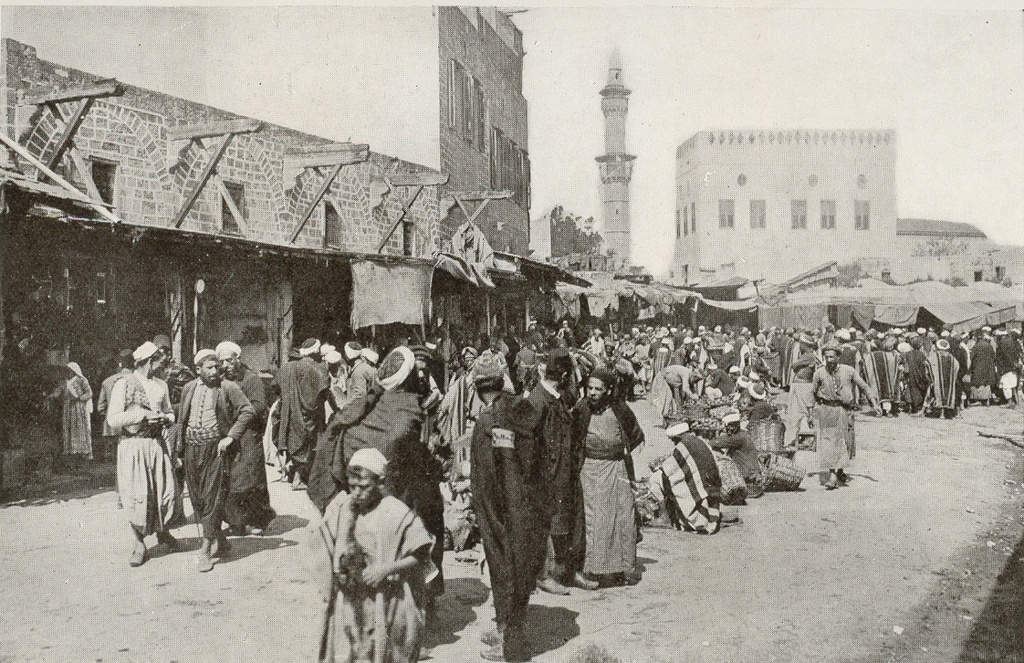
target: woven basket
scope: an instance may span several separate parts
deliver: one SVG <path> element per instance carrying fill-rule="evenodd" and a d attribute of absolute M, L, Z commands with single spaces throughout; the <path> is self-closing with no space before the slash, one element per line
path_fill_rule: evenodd
<path fill-rule="evenodd" d="M 778 453 L 783 452 L 785 425 L 780 418 L 772 417 L 760 420 L 748 427 L 748 432 L 758 451 L 768 453 Z"/>
<path fill-rule="evenodd" d="M 716 453 L 715 456 L 721 480 L 721 503 L 725 505 L 744 505 L 747 495 L 747 487 L 739 468 L 733 460 L 727 456 Z"/>
<path fill-rule="evenodd" d="M 765 492 L 777 492 L 792 491 L 798 488 L 806 473 L 804 468 L 797 465 L 795 461 L 784 456 L 773 454 L 767 458 L 763 465 L 764 487 Z"/>

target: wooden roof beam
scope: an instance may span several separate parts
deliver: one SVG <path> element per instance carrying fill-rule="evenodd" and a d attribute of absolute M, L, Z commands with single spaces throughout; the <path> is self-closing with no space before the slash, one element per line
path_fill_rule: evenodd
<path fill-rule="evenodd" d="M 449 179 L 449 175 L 445 173 L 430 172 L 416 173 L 408 173 L 401 172 L 397 173 L 386 173 L 385 176 L 391 186 L 435 186 L 447 184 Z"/>
<path fill-rule="evenodd" d="M 79 100 L 124 95 L 124 86 L 115 79 L 109 79 L 87 86 L 59 91 L 28 97 L 21 103 L 25 105 L 39 105 L 55 103 L 61 103 Z"/>
<path fill-rule="evenodd" d="M 84 120 L 86 115 L 91 108 L 95 100 L 95 97 L 87 97 L 82 100 L 72 117 L 65 121 L 65 126 L 58 139 L 55 151 L 47 161 L 47 166 L 51 169 L 55 168 L 60 163 L 71 144 L 72 139 Z"/>
<path fill-rule="evenodd" d="M 224 154 L 234 134 L 228 133 L 223 139 L 216 151 L 210 158 L 201 174 L 199 179 L 184 201 L 172 224 L 173 228 L 180 228 L 197 200 L 201 194 L 206 184 L 210 179 Z"/>
<path fill-rule="evenodd" d="M 448 192 L 451 197 L 465 201 L 476 201 L 502 199 L 508 199 L 513 197 L 513 192 L 508 190 L 500 190 L 498 191 L 455 192 Z"/>
<path fill-rule="evenodd" d="M 289 244 L 293 244 L 299 235 L 318 204 L 320 203 L 345 164 L 338 162 L 324 179 L 317 191 L 313 199 L 308 206 L 289 239 Z"/>
<path fill-rule="evenodd" d="M 262 128 L 262 122 L 254 119 L 241 119 L 190 125 L 180 125 L 168 129 L 168 138 L 173 141 L 178 140 L 194 140 L 222 136 L 228 134 L 239 134 L 256 132 Z"/>

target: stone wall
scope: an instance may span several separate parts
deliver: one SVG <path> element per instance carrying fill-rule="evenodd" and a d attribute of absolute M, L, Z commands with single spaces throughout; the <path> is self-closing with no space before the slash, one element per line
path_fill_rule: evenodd
<path fill-rule="evenodd" d="M 74 143 L 85 159 L 117 164 L 115 203 L 119 215 L 130 224 L 165 227 L 171 225 L 189 191 L 193 189 L 221 138 L 204 138 L 202 142 L 170 140 L 169 130 L 176 126 L 240 119 L 236 114 L 126 84 L 123 96 L 97 99 L 75 136 Z M 339 143 L 274 125 L 264 125 L 258 132 L 234 136 L 216 170 L 223 181 L 244 186 L 245 225 L 241 238 L 285 246 L 320 185 L 323 177 L 307 168 L 297 176 L 285 173 L 285 152 L 290 148 L 317 146 L 329 149 Z M 368 162 L 343 167 L 323 200 L 318 204 L 293 245 L 321 249 L 325 247 L 324 230 L 325 204 L 333 205 L 341 220 L 343 241 L 339 251 L 372 252 L 402 208 L 399 199 L 409 192 L 400 187 L 380 198 L 371 195 L 371 185 L 387 172 L 424 172 L 424 167 L 372 153 Z M 3 99 L 7 101 L 3 130 L 26 146 L 34 154 L 45 158 L 53 153 L 61 127 L 48 108 L 23 104 L 25 97 L 92 84 L 100 77 L 37 59 L 33 48 L 5 38 L 3 42 Z M 439 247 L 438 198 L 436 187 L 426 187 L 417 198 L 407 219 L 416 225 L 415 255 L 429 256 Z M 214 181 L 210 179 L 181 226 L 185 230 L 222 235 L 222 198 Z M 402 254 L 402 233 L 399 227 L 388 242 L 384 252 Z M 84 181 L 68 156 L 59 167 L 74 182 Z M 74 111 L 77 102 L 62 104 L 65 117 Z"/>

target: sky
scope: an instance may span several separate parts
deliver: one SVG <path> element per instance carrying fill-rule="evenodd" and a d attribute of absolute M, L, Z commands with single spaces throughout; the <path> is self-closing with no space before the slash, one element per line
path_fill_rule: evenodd
<path fill-rule="evenodd" d="M 605 82 L 610 51 L 618 46 L 631 94 L 626 147 L 637 156 L 631 190 L 634 261 L 664 275 L 671 257 L 674 228 L 674 157 L 676 146 L 698 131 L 709 129 L 896 129 L 898 138 L 897 191 L 898 215 L 971 222 L 1002 243 L 1024 244 L 1024 14 L 1019 10 L 909 10 L 796 8 L 786 2 L 787 8 L 673 7 L 530 7 L 513 17 L 525 36 L 524 94 L 529 104 L 533 202 L 530 216 L 537 218 L 558 203 L 574 213 L 600 219 L 599 182 L 594 158 L 603 152 L 603 120 L 598 92 Z M 370 143 L 372 149 L 428 165 L 437 164 L 436 50 L 422 26 L 430 21 L 430 7 L 88 8 L 3 8 L 0 33 L 37 46 L 40 57 L 336 139 Z"/>

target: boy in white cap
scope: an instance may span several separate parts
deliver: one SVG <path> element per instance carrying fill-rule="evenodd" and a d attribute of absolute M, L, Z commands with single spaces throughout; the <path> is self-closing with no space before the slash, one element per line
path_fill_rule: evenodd
<path fill-rule="evenodd" d="M 387 460 L 376 448 L 362 448 L 349 459 L 347 474 L 350 493 L 340 493 L 328 506 L 312 537 L 314 578 L 323 602 L 318 660 L 322 662 L 363 661 L 413 662 L 418 660 L 425 627 L 425 585 L 437 572 L 429 553 L 434 542 L 420 518 L 400 500 L 384 493 L 383 484 L 387 471 Z"/>

